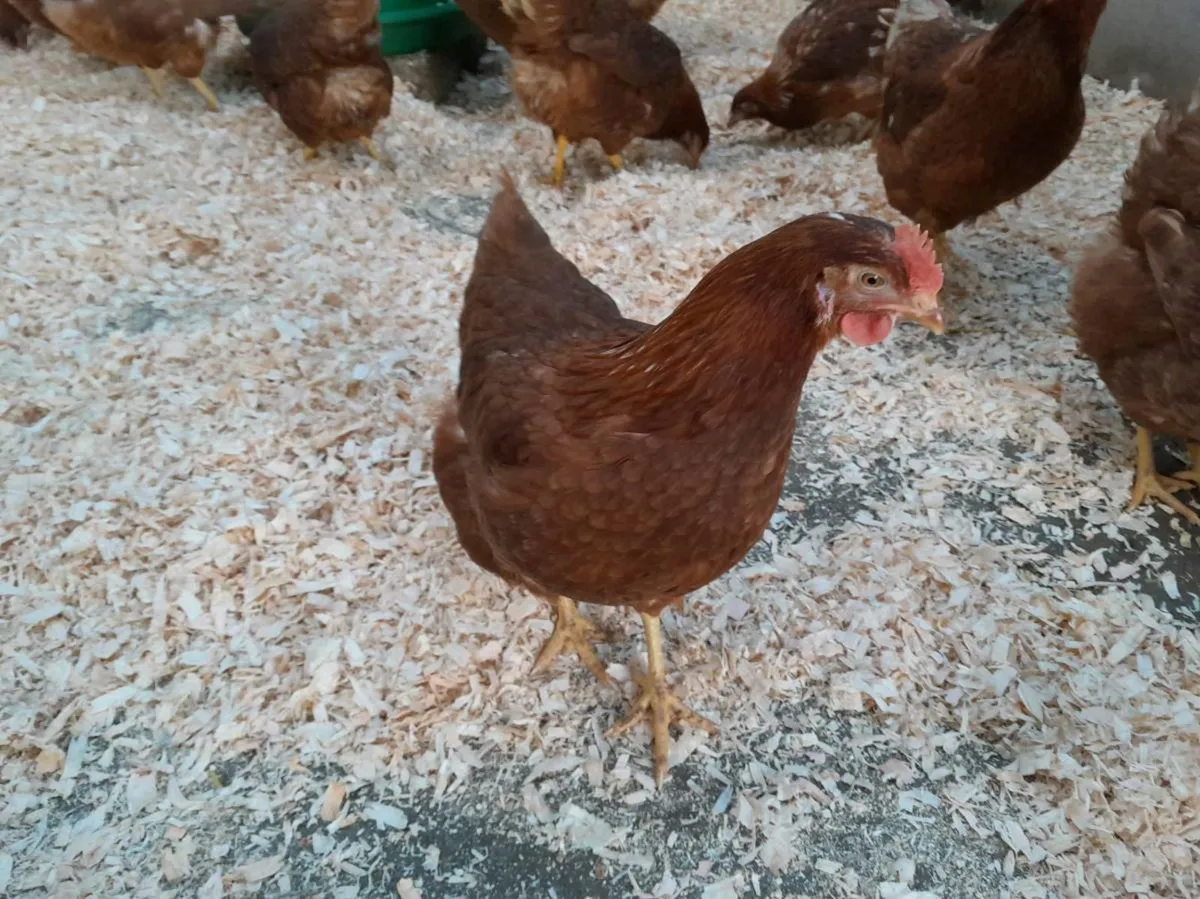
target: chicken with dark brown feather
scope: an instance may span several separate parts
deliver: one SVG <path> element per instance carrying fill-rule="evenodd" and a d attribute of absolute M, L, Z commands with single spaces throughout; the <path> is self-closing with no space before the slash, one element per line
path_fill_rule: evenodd
<path fill-rule="evenodd" d="M 43 0 L 6 0 L 7 5 L 16 10 L 30 25 L 40 27 L 55 33 L 61 33 L 56 25 L 47 18 L 43 9 Z"/>
<path fill-rule="evenodd" d="M 883 95 L 883 48 L 897 0 L 814 0 L 783 30 L 768 68 L 734 96 L 728 124 L 760 119 L 785 129 L 798 130 L 857 112 L 873 121 L 878 117 Z"/>
<path fill-rule="evenodd" d="M 254 26 L 249 46 L 255 83 L 270 106 L 278 112 L 285 125 L 305 144 L 305 159 L 314 158 L 322 144 L 329 142 L 359 142 L 376 160 L 383 161 L 371 137 L 378 123 L 390 113 L 395 79 L 380 50 L 378 0 L 286 0 Z"/>
<path fill-rule="evenodd" d="M 30 23 L 17 9 L 4 0 L 0 0 L 0 40 L 13 47 L 19 49 L 27 48 Z"/>
<path fill-rule="evenodd" d="M 885 85 L 880 127 L 875 143 L 878 167 L 891 205 L 940 239 L 948 231 L 1014 199 L 1043 181 L 1068 157 L 1080 135 L 1086 113 L 1081 83 L 1092 36 L 1107 0 L 1026 0 L 990 32 L 955 14 L 945 0 L 901 0 L 887 40 L 884 62 Z"/>
<path fill-rule="evenodd" d="M 937 295 L 943 279 L 928 239 L 911 225 L 896 229 L 875 219 L 833 214 L 801 218 L 732 253 L 708 273 L 669 317 L 655 327 L 623 317 L 616 304 L 555 250 L 511 183 L 506 180 L 483 229 L 460 317 L 460 383 L 435 432 L 433 472 L 462 544 L 475 563 L 557 604 L 556 632 L 538 658 L 542 668 L 563 650 L 575 650 L 599 677 L 606 678 L 575 605 L 577 601 L 630 607 L 642 615 L 649 667 L 631 715 L 611 732 L 615 737 L 645 719 L 651 724 L 656 778 L 666 775 L 669 724 L 678 720 L 711 730 L 713 726 L 683 705 L 667 688 L 659 613 L 732 568 L 760 538 L 777 504 L 788 464 L 801 389 L 818 351 L 840 334 L 860 346 L 884 341 L 899 317 L 942 330 Z"/>
<path fill-rule="evenodd" d="M 695 167 L 708 144 L 709 129 L 700 98 L 684 66 L 678 47 L 663 33 L 634 14 L 626 0 L 461 0 L 458 5 L 489 37 L 509 51 L 512 59 L 510 82 L 527 115 L 550 126 L 557 145 L 552 183 L 562 185 L 567 147 L 592 138 L 599 142 L 613 167 L 619 169 L 624 148 L 635 138 L 674 141 L 684 148 L 689 164 Z"/>
<path fill-rule="evenodd" d="M 215 46 L 220 28 L 220 16 L 237 11 L 245 0 L 43 0 L 42 9 L 55 28 L 68 37 L 76 48 L 120 66 L 137 65 L 145 73 L 156 95 L 163 96 L 164 88 L 162 70 L 168 67 L 190 83 L 213 111 L 221 108 L 217 98 L 201 77 L 208 53 Z"/>
<path fill-rule="evenodd" d="M 1069 308 L 1082 352 L 1096 361 L 1101 376 L 1123 411 L 1137 425 L 1137 458 L 1131 508 L 1148 499 L 1157 499 L 1194 524 L 1200 525 L 1200 516 L 1173 494 L 1200 486 L 1200 86 L 1185 111 L 1167 111 L 1142 142 L 1139 155 L 1127 173 L 1125 192 L 1116 227 L 1090 250 L 1077 269 Z M 1174 435 L 1189 442 L 1191 468 L 1174 478 L 1157 474 L 1153 457 L 1152 434 Z"/>

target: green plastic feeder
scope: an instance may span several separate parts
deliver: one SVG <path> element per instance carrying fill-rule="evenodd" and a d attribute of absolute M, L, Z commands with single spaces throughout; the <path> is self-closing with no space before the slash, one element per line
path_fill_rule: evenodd
<path fill-rule="evenodd" d="M 381 50 L 386 56 L 401 55 L 424 51 L 452 50 L 466 43 L 483 42 L 482 35 L 452 0 L 381 0 L 379 19 L 382 33 Z"/>

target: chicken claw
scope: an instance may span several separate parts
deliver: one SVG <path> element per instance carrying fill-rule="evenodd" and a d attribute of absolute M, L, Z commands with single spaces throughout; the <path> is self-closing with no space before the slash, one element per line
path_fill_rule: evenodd
<path fill-rule="evenodd" d="M 647 645 L 648 672 L 643 676 L 634 674 L 641 691 L 629 715 L 606 732 L 606 739 L 615 739 L 627 733 L 640 722 L 647 720 L 650 725 L 652 735 L 654 766 L 656 783 L 661 786 L 668 768 L 669 726 L 674 723 L 686 724 L 715 736 L 719 729 L 714 723 L 694 712 L 669 691 L 666 683 L 660 622 L 658 616 L 641 613 Z"/>
<path fill-rule="evenodd" d="M 305 147 L 303 153 L 303 159 L 306 161 L 310 161 L 318 157 L 318 148 L 314 147 Z"/>
<path fill-rule="evenodd" d="M 149 82 L 156 97 L 160 98 L 164 98 L 164 80 L 162 71 L 143 66 L 141 69 Z"/>
<path fill-rule="evenodd" d="M 1153 456 L 1152 437 L 1148 430 L 1139 426 L 1137 430 L 1137 451 L 1136 474 L 1131 494 L 1131 499 L 1127 508 L 1131 510 L 1139 506 L 1148 499 L 1157 499 L 1190 522 L 1200 527 L 1200 516 L 1177 499 L 1173 493 L 1183 490 L 1194 489 L 1195 485 L 1186 481 L 1159 474 L 1155 469 Z"/>
<path fill-rule="evenodd" d="M 607 157 L 613 170 L 616 171 L 620 171 L 624 165 L 620 154 L 615 154 Z"/>
<path fill-rule="evenodd" d="M 204 99 L 210 110 L 215 112 L 220 110 L 220 104 L 217 98 L 213 92 L 200 77 L 186 79 L 192 86 Z"/>
<path fill-rule="evenodd" d="M 1200 485 L 1200 443 L 1191 443 L 1188 447 L 1191 468 L 1183 471 L 1176 474 L 1177 478 Z"/>
<path fill-rule="evenodd" d="M 611 686 L 613 682 L 592 647 L 591 639 L 597 630 L 596 626 L 578 614 L 574 601 L 561 595 L 556 601 L 555 627 L 551 636 L 543 646 L 531 670 L 531 675 L 545 671 L 557 657 L 568 651 L 573 651 L 598 680 Z"/>
<path fill-rule="evenodd" d="M 561 187 L 564 181 L 566 156 L 568 145 L 568 141 L 566 137 L 562 135 L 558 135 L 556 139 L 556 151 L 554 167 L 551 180 L 552 186 Z"/>

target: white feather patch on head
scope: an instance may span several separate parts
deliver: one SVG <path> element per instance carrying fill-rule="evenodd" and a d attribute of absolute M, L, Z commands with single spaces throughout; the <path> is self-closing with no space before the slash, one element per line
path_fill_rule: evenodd
<path fill-rule="evenodd" d="M 833 290 L 823 283 L 818 283 L 816 293 L 819 305 L 818 318 L 818 323 L 824 325 L 831 321 L 834 317 L 833 294 Z"/>

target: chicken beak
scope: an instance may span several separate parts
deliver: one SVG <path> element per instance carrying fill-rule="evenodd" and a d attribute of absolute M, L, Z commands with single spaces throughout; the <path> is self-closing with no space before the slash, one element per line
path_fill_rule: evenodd
<path fill-rule="evenodd" d="M 938 335 L 944 334 L 945 328 L 945 323 L 942 311 L 938 304 L 938 297 L 936 292 L 919 291 L 912 295 L 910 303 L 898 311 L 898 317 L 922 325 Z"/>

